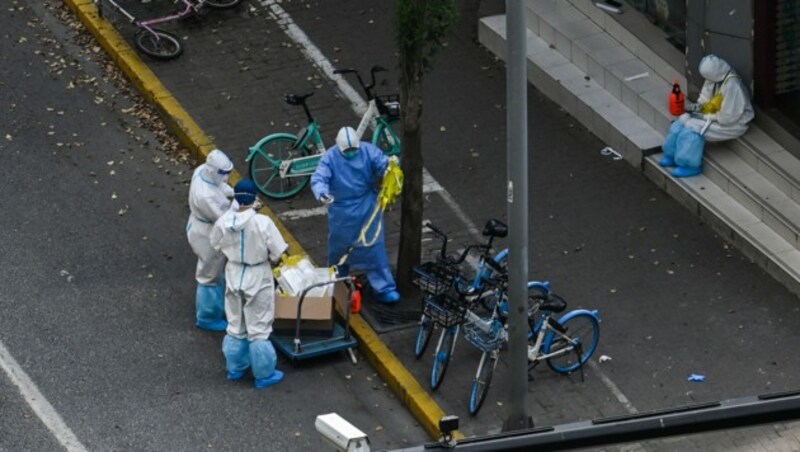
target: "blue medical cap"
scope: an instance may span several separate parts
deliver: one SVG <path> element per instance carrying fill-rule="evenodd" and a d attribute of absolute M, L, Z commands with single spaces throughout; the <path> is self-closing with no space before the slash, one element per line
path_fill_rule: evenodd
<path fill-rule="evenodd" d="M 257 192 L 257 188 L 254 182 L 250 179 L 242 179 L 234 186 L 235 198 L 240 205 L 245 206 L 253 204 L 255 200 Z"/>

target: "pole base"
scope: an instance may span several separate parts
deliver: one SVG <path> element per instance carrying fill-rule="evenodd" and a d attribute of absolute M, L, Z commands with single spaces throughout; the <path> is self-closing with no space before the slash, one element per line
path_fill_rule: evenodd
<path fill-rule="evenodd" d="M 530 429 L 534 428 L 534 423 L 531 416 L 523 417 L 518 418 L 510 418 L 505 420 L 502 428 L 502 432 L 511 432 L 521 430 Z"/>

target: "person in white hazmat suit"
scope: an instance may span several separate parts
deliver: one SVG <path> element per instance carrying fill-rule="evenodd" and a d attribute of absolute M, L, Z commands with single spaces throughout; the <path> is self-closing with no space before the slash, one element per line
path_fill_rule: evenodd
<path fill-rule="evenodd" d="M 233 169 L 233 163 L 222 151 L 215 149 L 209 153 L 205 163 L 201 165 L 194 171 L 189 192 L 189 206 L 191 211 L 186 228 L 188 242 L 198 259 L 195 277 L 197 282 L 196 299 L 196 327 L 212 331 L 224 331 L 227 326 L 224 314 L 224 295 L 225 285 L 223 272 L 225 263 L 224 254 L 212 249 L 209 243 L 209 234 L 215 222 L 229 209 L 239 207 L 233 199 L 233 188 L 226 182 Z"/>
<path fill-rule="evenodd" d="M 699 72 L 705 79 L 696 104 L 690 104 L 687 112 L 682 115 L 671 125 L 663 146 L 664 156 L 658 163 L 665 167 L 677 166 L 671 174 L 676 177 L 687 177 L 702 173 L 702 158 L 705 141 L 721 141 L 734 139 L 744 134 L 748 128 L 748 123 L 754 118 L 754 112 L 747 89 L 739 76 L 726 61 L 714 55 L 706 55 L 699 64 Z"/>
<path fill-rule="evenodd" d="M 236 200 L 240 207 L 224 214 L 215 224 L 211 232 L 210 241 L 212 247 L 222 252 L 227 258 L 225 269 L 226 290 L 225 295 L 225 309 L 228 321 L 227 333 L 223 340 L 223 352 L 226 358 L 227 378 L 233 381 L 242 380 L 250 367 L 255 378 L 255 388 L 262 389 L 280 382 L 284 373 L 275 369 L 277 360 L 275 349 L 268 339 L 271 333 L 275 310 L 274 305 L 275 285 L 270 261 L 277 262 L 288 249 L 288 245 L 271 219 L 265 215 L 257 214 L 254 208 L 257 188 L 253 180 L 245 179 L 234 186 Z"/>

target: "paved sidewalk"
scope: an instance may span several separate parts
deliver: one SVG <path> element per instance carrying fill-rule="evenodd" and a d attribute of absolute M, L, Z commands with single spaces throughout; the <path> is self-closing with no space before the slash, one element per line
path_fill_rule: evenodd
<path fill-rule="evenodd" d="M 800 336 L 787 326 L 800 321 L 796 298 L 734 251 L 630 167 L 598 156 L 603 144 L 531 88 L 529 98 L 533 154 L 536 158 L 532 173 L 534 242 L 531 251 L 533 273 L 547 276 L 574 307 L 600 308 L 604 321 L 599 355 L 611 356 L 603 365 L 592 359 L 583 383 L 578 375 L 563 377 L 539 367 L 530 388 L 531 411 L 538 426 L 625 414 L 797 387 L 792 369 L 800 365 L 800 357 L 762 349 L 761 343 L 788 350 L 800 345 Z M 378 63 L 394 69 L 390 11 L 383 11 L 367 0 L 346 2 L 346 7 L 320 2 L 251 0 L 235 12 L 213 12 L 200 27 L 179 26 L 172 30 L 182 36 L 187 52 L 174 62 L 146 62 L 208 138 L 231 155 L 244 174 L 246 149 L 267 133 L 296 130 L 306 121 L 301 110 L 282 103 L 284 93 L 315 91 L 309 103 L 328 143 L 340 125 L 358 121 L 350 102 L 310 59 L 320 55 L 306 52 L 287 30 L 287 17 L 275 17 L 283 9 L 332 64 L 362 68 Z M 426 193 L 424 216 L 452 231 L 455 244 L 471 243 L 487 217 L 504 218 L 505 73 L 502 66 L 476 44 L 477 16 L 496 13 L 496 2 L 476 2 L 462 8 L 462 20 L 427 82 L 424 138 L 426 167 L 446 190 Z M 461 416 L 463 433 L 471 435 L 498 431 L 504 414 L 502 386 L 506 364 L 502 359 L 487 405 L 476 419 L 467 416 L 467 395 L 478 354 L 461 341 L 444 386 L 432 396 L 437 404 L 410 407 L 414 415 L 432 417 L 441 411 Z M 795 425 L 757 427 L 740 431 L 622 446 L 621 450 L 756 450 L 764 445 L 798 445 Z M 294 219 L 293 213 L 318 207 L 307 189 L 294 199 L 267 203 L 316 262 L 325 262 L 325 221 L 320 215 Z M 416 362 L 411 352 L 415 330 L 406 329 L 376 337 L 405 368 L 387 370 L 412 375 L 422 389 L 428 387 L 430 356 Z M 395 253 L 400 212 L 391 211 L 386 220 L 390 250 Z M 709 384 L 688 386 L 684 376 L 700 369 L 713 375 Z M 380 92 L 396 92 L 394 76 Z M 130 41 L 131 29 L 119 23 L 120 32 Z M 743 360 L 758 358 L 741 370 Z"/>

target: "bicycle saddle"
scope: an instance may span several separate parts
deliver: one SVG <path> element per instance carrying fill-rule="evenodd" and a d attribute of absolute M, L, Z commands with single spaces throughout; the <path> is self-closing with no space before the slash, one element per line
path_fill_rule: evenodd
<path fill-rule="evenodd" d="M 303 104 L 307 98 L 313 96 L 314 92 L 310 92 L 302 95 L 290 94 L 285 95 L 285 103 L 296 106 Z"/>
<path fill-rule="evenodd" d="M 547 297 L 546 301 L 543 302 L 541 308 L 554 313 L 558 313 L 562 312 L 566 309 L 567 305 L 566 301 L 558 295 L 550 293 Z"/>
<path fill-rule="evenodd" d="M 507 225 L 500 221 L 496 219 L 491 219 L 487 221 L 487 222 L 482 233 L 484 236 L 504 238 L 508 235 L 508 229 Z"/>

